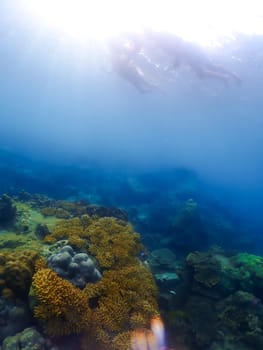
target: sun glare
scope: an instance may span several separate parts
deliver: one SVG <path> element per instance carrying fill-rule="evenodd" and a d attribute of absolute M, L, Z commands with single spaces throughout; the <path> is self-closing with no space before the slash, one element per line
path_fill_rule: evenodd
<path fill-rule="evenodd" d="M 203 44 L 225 37 L 232 38 L 236 33 L 255 34 L 253 33 L 263 34 L 263 2 L 258 0 L 183 0 L 87 0 L 23 0 L 26 11 L 42 25 L 47 26 L 53 30 L 61 32 L 72 38 L 83 40 L 90 38 L 100 39 L 127 30 L 138 31 L 147 26 L 159 30 L 168 30 L 176 33 L 188 39 L 195 40 Z"/>

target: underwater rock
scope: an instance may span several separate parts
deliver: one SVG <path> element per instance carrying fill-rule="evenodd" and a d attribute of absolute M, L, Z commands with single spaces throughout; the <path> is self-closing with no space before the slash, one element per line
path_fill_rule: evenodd
<path fill-rule="evenodd" d="M 228 254 L 221 250 L 213 248 L 206 252 L 194 252 L 189 254 L 186 259 L 186 266 L 182 265 L 175 271 L 179 274 L 179 279 L 175 289 L 176 294 L 172 296 L 167 293 L 167 288 L 160 286 L 161 307 L 169 316 L 169 323 L 172 331 L 185 339 L 189 339 L 190 349 L 220 350 L 224 349 L 263 350 L 263 314 L 262 291 L 262 257 L 244 253 L 239 253 L 234 255 Z M 179 296 L 183 292 L 184 297 Z"/>
<path fill-rule="evenodd" d="M 18 193 L 17 198 L 18 200 L 23 201 L 30 201 L 32 197 L 32 194 L 23 189 Z"/>
<path fill-rule="evenodd" d="M 67 219 L 76 217 L 80 217 L 86 214 L 92 217 L 94 216 L 99 217 L 113 217 L 128 222 L 128 216 L 127 212 L 117 208 L 111 207 L 106 207 L 98 205 L 91 205 L 84 201 L 76 201 L 72 202 L 59 200 L 61 201 L 50 201 L 48 206 L 41 207 L 41 212 L 43 216 L 54 216 L 63 219 Z"/>
<path fill-rule="evenodd" d="M 166 248 L 161 248 L 163 249 L 158 249 L 154 250 L 150 253 L 149 260 L 149 264 L 152 270 L 157 273 L 157 272 L 161 271 L 174 270 L 177 264 L 175 255 L 171 250 Z"/>
<path fill-rule="evenodd" d="M 185 308 L 191 327 L 191 331 L 194 337 L 194 342 L 198 347 L 202 349 L 211 344 L 212 341 L 215 336 L 217 328 L 217 323 L 216 325 L 217 318 L 216 316 L 214 302 L 206 298 L 201 297 L 197 296 L 191 296 L 188 301 Z"/>
<path fill-rule="evenodd" d="M 31 193 L 25 191 L 25 190 L 21 190 L 16 197 L 17 200 L 31 205 L 32 207 L 33 208 L 38 209 L 50 206 L 54 201 L 45 195 L 37 193 Z"/>
<path fill-rule="evenodd" d="M 240 290 L 253 293 L 257 297 L 262 298 L 263 288 L 263 258 L 252 254 L 240 253 L 233 255 L 227 255 L 222 251 L 218 251 L 211 249 L 206 252 L 195 252 L 188 255 L 186 259 L 186 263 L 193 275 L 192 289 L 197 293 L 211 297 L 220 298 L 228 296 L 238 290 Z"/>
<path fill-rule="evenodd" d="M 61 208 L 51 207 L 43 207 L 40 212 L 45 217 L 53 216 L 58 218 L 61 219 L 66 219 L 70 218 L 70 216 L 69 212 Z"/>
<path fill-rule="evenodd" d="M 68 240 L 66 239 L 61 239 L 63 240 L 59 240 L 52 244 L 48 245 L 44 245 L 44 246 L 41 253 L 46 258 L 53 254 L 55 254 L 59 252 L 63 247 L 69 244 Z"/>
<path fill-rule="evenodd" d="M 38 225 L 37 223 L 35 230 L 35 234 L 38 239 L 42 240 L 44 239 L 46 235 L 50 233 L 48 226 L 45 224 L 39 223 Z"/>
<path fill-rule="evenodd" d="M 56 350 L 60 349 L 58 347 L 53 345 L 49 339 L 45 339 L 34 327 L 30 327 L 23 330 L 23 331 L 12 336 L 7 337 L 3 342 L 3 345 L 2 350 L 18 350 L 16 349 L 23 350 Z"/>
<path fill-rule="evenodd" d="M 195 250 L 204 249 L 208 248 L 209 244 L 209 237 L 206 226 L 202 217 L 200 211 L 199 205 L 192 199 L 188 199 L 184 204 L 181 209 L 176 216 L 172 225 L 173 235 L 170 245 L 177 252 L 183 255 Z"/>
<path fill-rule="evenodd" d="M 175 255 L 171 250 L 166 248 L 161 249 L 153 250 L 150 254 L 147 261 L 151 271 L 154 275 L 155 281 L 159 289 L 158 302 L 162 309 L 168 310 L 173 307 L 174 303 L 177 296 L 177 287 L 180 282 L 180 278 L 177 273 L 178 263 Z"/>
<path fill-rule="evenodd" d="M 16 216 L 16 208 L 13 204 L 11 198 L 7 195 L 5 194 L 4 193 L 0 199 L 0 225 L 5 225 L 13 223 L 14 220 Z"/>
<path fill-rule="evenodd" d="M 188 265 L 193 267 L 194 271 L 194 280 L 202 285 L 206 287 L 211 288 L 215 286 L 219 283 L 220 279 L 221 266 L 217 259 L 215 258 L 213 254 L 209 253 L 198 252 L 194 252 L 189 254 L 186 259 Z"/>
<path fill-rule="evenodd" d="M 88 282 L 92 282 L 94 283 L 101 279 L 101 274 L 88 254 L 84 253 L 76 253 L 70 245 L 66 245 L 60 249 L 57 253 L 50 255 L 47 260 L 47 265 L 57 273 L 61 277 L 66 279 L 79 288 L 83 289 Z"/>
<path fill-rule="evenodd" d="M 86 209 L 86 213 L 92 217 L 92 216 L 105 217 L 113 217 L 127 222 L 128 220 L 128 216 L 127 212 L 117 208 L 107 207 L 100 206 L 96 205 L 88 205 Z"/>
<path fill-rule="evenodd" d="M 263 305 L 261 301 L 252 294 L 242 291 L 238 291 L 217 304 L 218 323 L 217 328 L 223 332 L 227 332 L 228 335 L 232 334 L 232 339 L 235 339 L 236 343 L 244 344 L 244 349 L 250 349 L 261 350 L 263 347 Z"/>
<path fill-rule="evenodd" d="M 14 335 L 22 330 L 26 327 L 29 327 L 32 323 L 32 316 L 29 308 L 27 304 L 23 302 L 19 301 L 13 302 L 4 298 L 0 298 L 0 344 L 6 337 Z"/>
<path fill-rule="evenodd" d="M 15 231 L 19 233 L 29 233 L 30 229 L 31 217 L 32 219 L 31 207 L 25 203 L 16 201 L 16 219 L 14 227 Z"/>
<path fill-rule="evenodd" d="M 154 275 L 156 282 L 158 286 L 161 290 L 174 288 L 179 279 L 179 276 L 174 272 L 165 272 L 167 273 L 162 273 L 156 274 Z"/>
<path fill-rule="evenodd" d="M 155 281 L 158 288 L 159 288 L 158 303 L 161 308 L 167 310 L 174 307 L 177 297 L 177 287 L 180 282 L 179 276 L 174 272 L 166 272 L 162 273 L 154 274 Z"/>

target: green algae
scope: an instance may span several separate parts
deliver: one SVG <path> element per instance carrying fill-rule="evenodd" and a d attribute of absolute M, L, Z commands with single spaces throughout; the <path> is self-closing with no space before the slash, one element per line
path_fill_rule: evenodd
<path fill-rule="evenodd" d="M 30 249 L 34 250 L 39 251 L 43 248 L 44 243 L 37 238 L 35 234 L 35 229 L 38 224 L 45 224 L 51 232 L 54 228 L 54 227 L 62 220 L 52 216 L 47 217 L 43 216 L 39 210 L 28 203 L 18 201 L 14 201 L 14 205 L 16 206 L 16 219 L 14 225 L 11 227 L 0 230 L 0 250 L 8 249 L 8 250 L 17 248 L 24 249 Z"/>
<path fill-rule="evenodd" d="M 51 231 L 61 219 L 58 218 L 54 216 L 45 216 L 41 214 L 40 210 L 33 208 L 30 204 L 22 202 L 15 202 L 15 203 L 17 210 L 17 218 L 15 226 L 16 231 L 23 233 L 33 233 L 38 223 L 39 224 L 46 224 Z"/>

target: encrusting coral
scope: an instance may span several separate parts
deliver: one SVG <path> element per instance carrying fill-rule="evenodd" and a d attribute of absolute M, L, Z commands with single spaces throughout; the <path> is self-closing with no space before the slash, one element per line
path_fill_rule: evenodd
<path fill-rule="evenodd" d="M 27 297 L 30 287 L 32 278 L 34 271 L 34 266 L 38 257 L 38 253 L 32 250 L 19 250 L 11 252 L 7 251 L 0 253 L 0 295 L 13 295 L 23 298 Z M 8 289 L 10 291 L 7 293 Z"/>
<path fill-rule="evenodd" d="M 189 254 L 186 259 L 187 264 L 193 268 L 194 272 L 194 280 L 203 285 L 209 288 L 216 286 L 220 281 L 220 277 L 221 267 L 220 263 L 215 257 L 212 253 L 208 252 L 206 253 L 197 251 Z"/>

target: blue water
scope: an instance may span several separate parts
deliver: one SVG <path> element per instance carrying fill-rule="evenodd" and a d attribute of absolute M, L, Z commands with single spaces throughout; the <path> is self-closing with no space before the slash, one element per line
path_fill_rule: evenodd
<path fill-rule="evenodd" d="M 51 177 L 53 166 L 97 166 L 105 172 L 113 167 L 117 172 L 126 168 L 136 172 L 146 172 L 177 167 L 184 167 L 196 172 L 210 186 L 219 189 L 218 195 L 229 194 L 246 215 L 254 214 L 260 218 L 263 192 L 262 131 L 263 126 L 261 89 L 263 73 L 262 64 L 262 36 L 241 36 L 227 44 L 215 53 L 215 59 L 229 69 L 234 71 L 242 78 L 242 86 L 233 85 L 226 87 L 218 81 L 197 79 L 193 72 L 182 69 L 174 81 L 164 83 L 162 87 L 163 93 L 155 92 L 142 96 L 129 84 L 113 73 L 107 73 L 102 69 L 103 57 L 94 48 L 80 47 L 51 32 L 41 32 L 29 21 L 20 17 L 11 3 L 2 5 L 0 31 L 0 74 L 1 78 L 0 91 L 1 119 L 0 138 L 0 147 L 20 156 L 24 156 L 39 164 L 43 161 L 49 163 L 48 172 Z"/>
<path fill-rule="evenodd" d="M 171 174 L 177 169 L 193 172 L 202 185 L 193 185 L 195 190 L 184 196 L 201 201 L 204 195 L 218 202 L 234 216 L 241 217 L 245 224 L 254 228 L 248 231 L 257 246 L 262 230 L 263 166 L 262 110 L 263 106 L 261 91 L 263 74 L 262 57 L 263 36 L 239 36 L 213 52 L 214 59 L 237 74 L 242 80 L 242 86 L 225 86 L 217 81 L 197 78 L 190 69 L 180 69 L 175 80 L 162 82 L 162 92 L 157 91 L 144 95 L 139 94 L 131 85 L 113 73 L 108 73 L 102 68 L 105 60 L 102 49 L 90 44 L 82 46 L 52 32 L 37 29 L 34 24 L 21 17 L 13 2 L 3 2 L 1 6 L 0 37 L 0 101 L 1 111 L 0 130 L 1 166 L 2 171 L 1 192 L 14 192 L 23 189 L 45 193 L 56 198 L 78 198 L 82 196 L 100 204 L 130 207 L 138 205 L 138 198 L 142 193 L 133 196 L 127 191 L 120 190 L 120 186 L 129 187 L 129 183 L 138 181 L 141 192 L 151 189 L 151 197 L 140 199 L 144 204 L 157 203 L 163 190 L 162 201 L 171 196 L 176 187 Z M 163 216 L 170 209 L 168 198 Z M 145 180 L 143 184 L 138 180 L 145 175 Z M 149 183 L 154 176 L 154 184 Z"/>

